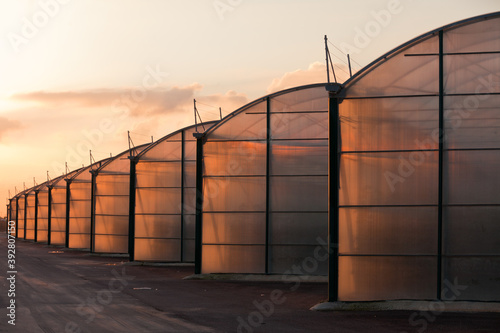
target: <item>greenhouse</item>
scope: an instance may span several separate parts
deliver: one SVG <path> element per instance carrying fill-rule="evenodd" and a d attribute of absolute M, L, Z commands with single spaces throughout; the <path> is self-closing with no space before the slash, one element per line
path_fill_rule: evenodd
<path fill-rule="evenodd" d="M 211 122 L 187 127 L 165 136 L 152 144 L 132 159 L 131 172 L 132 185 L 130 195 L 131 212 L 130 217 L 130 259 L 140 261 L 187 262 L 194 262 L 195 238 L 196 157 L 196 139 L 192 134 L 205 131 L 217 122 Z"/>
<path fill-rule="evenodd" d="M 50 186 L 53 181 L 47 181 L 39 186 L 36 192 L 36 206 L 35 235 L 34 240 L 37 242 L 48 242 L 50 212 L 49 208 L 50 204 L 49 200 L 50 196 Z"/>
<path fill-rule="evenodd" d="M 107 159 L 97 162 L 87 167 L 82 168 L 70 174 L 66 178 L 66 187 L 61 183 L 57 190 L 58 195 L 54 202 L 59 202 L 59 216 L 62 216 L 62 202 L 65 203 L 65 210 L 64 214 L 65 218 L 65 246 L 69 248 L 80 249 L 91 249 L 91 239 L 92 231 L 91 214 L 92 192 L 92 176 L 91 171 L 97 169 L 108 160 Z"/>
<path fill-rule="evenodd" d="M 330 230 L 331 243 L 329 300 L 346 301 L 391 300 L 395 299 L 500 301 L 500 223 L 500 180 L 498 173 L 500 164 L 500 13 L 470 19 L 444 27 L 423 35 L 386 54 L 366 67 L 345 83 L 340 93 L 330 93 L 331 162 L 330 177 Z M 457 284 L 465 288 L 454 294 L 451 287 Z"/>
<path fill-rule="evenodd" d="M 129 254 L 129 219 L 130 177 L 131 159 L 151 144 L 146 144 L 132 148 L 114 157 L 109 159 L 98 168 L 92 170 L 92 175 L 91 179 L 93 184 L 92 205 L 91 211 L 92 213 L 92 238 L 91 252 L 101 253 Z"/>
<path fill-rule="evenodd" d="M 327 194 L 328 158 L 328 94 L 323 83 L 287 90 L 264 97 L 230 114 L 199 139 L 202 144 L 198 161 L 202 160 L 203 194 L 203 204 L 199 206 L 199 231 L 202 235 L 198 245 L 199 256 L 196 269 L 197 273 L 262 273 L 279 274 L 284 273 L 310 256 L 320 241 L 327 242 L 327 224 L 328 198 Z M 325 260 L 305 274 L 316 275 L 327 275 L 327 261 Z"/>
<path fill-rule="evenodd" d="M 48 243 L 52 245 L 66 246 L 66 190 L 67 184 L 66 180 L 72 177 L 77 171 L 73 171 L 73 172 L 54 179 L 49 186 L 50 209 L 49 220 L 49 234 Z"/>
<path fill-rule="evenodd" d="M 37 185 L 32 188 L 27 190 L 25 194 L 25 214 L 24 218 L 25 224 L 24 231 L 24 235 L 23 239 L 30 240 L 36 241 L 36 232 L 35 234 L 36 229 L 37 207 L 36 207 L 38 199 L 38 189 L 41 185 Z"/>

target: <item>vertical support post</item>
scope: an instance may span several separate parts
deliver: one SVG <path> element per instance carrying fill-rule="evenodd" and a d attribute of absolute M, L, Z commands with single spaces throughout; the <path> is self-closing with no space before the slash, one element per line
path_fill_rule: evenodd
<path fill-rule="evenodd" d="M 38 196 L 39 190 L 35 191 L 35 208 L 34 227 L 34 242 L 37 242 L 38 236 Z"/>
<path fill-rule="evenodd" d="M 328 274 L 329 278 L 328 285 L 328 302 L 334 302 L 338 300 L 339 256 L 338 246 L 339 240 L 339 172 L 340 171 L 339 162 L 339 101 L 333 92 L 329 92 L 329 137 L 328 141 L 329 149 L 328 196 L 329 201 L 328 206 L 328 241 L 329 255 Z"/>
<path fill-rule="evenodd" d="M 6 234 L 8 234 L 9 227 L 10 215 L 10 204 L 11 203 L 7 204 L 6 203 L 7 213 Z M 10 199 L 9 201 L 10 202 Z"/>
<path fill-rule="evenodd" d="M 196 163 L 196 212 L 195 235 L 195 274 L 201 274 L 202 262 L 202 229 L 203 225 L 202 220 L 203 198 L 203 145 L 204 133 L 192 133 L 197 140 Z"/>
<path fill-rule="evenodd" d="M 19 202 L 18 204 L 19 197 L 17 197 L 16 200 L 16 217 L 15 224 L 16 228 L 15 235 L 16 238 L 19 238 L 18 227 L 18 223 L 19 217 L 18 212 L 19 214 Z"/>
<path fill-rule="evenodd" d="M 132 156 L 130 156 L 130 167 L 129 190 L 129 224 L 128 243 L 129 261 L 135 261 L 135 217 L 136 195 L 136 166 L 137 160 Z"/>
<path fill-rule="evenodd" d="M 52 202 L 52 186 L 49 186 L 48 189 L 48 198 L 47 217 L 47 244 L 50 245 L 51 243 L 51 220 L 52 210 L 51 206 Z"/>
<path fill-rule="evenodd" d="M 266 192 L 266 205 L 265 236 L 265 274 L 269 274 L 270 268 L 269 258 L 270 256 L 269 246 L 270 234 L 270 171 L 271 141 L 271 112 L 270 99 L 271 98 L 267 97 L 266 102 L 267 107 L 266 108 L 266 176 L 265 180 Z"/>
<path fill-rule="evenodd" d="M 66 211 L 65 218 L 66 222 L 65 235 L 65 248 L 69 248 L 70 225 L 70 206 L 71 194 L 70 190 L 71 186 L 71 179 L 65 179 L 66 183 Z"/>
<path fill-rule="evenodd" d="M 28 194 L 25 194 L 24 197 L 25 197 L 24 204 L 24 226 L 23 239 L 27 239 L 26 238 L 27 214 L 28 198 Z"/>
<path fill-rule="evenodd" d="M 184 129 L 181 133 L 181 190 L 181 205 L 180 218 L 181 222 L 180 229 L 181 234 L 180 235 L 180 262 L 184 262 L 184 237 L 185 229 L 184 231 L 185 219 L 184 209 L 185 199 L 185 195 L 184 191 L 185 183 L 185 132 Z"/>
<path fill-rule="evenodd" d="M 97 176 L 95 171 L 91 170 L 91 216 L 90 237 L 90 245 L 89 243 L 91 253 L 94 252 L 95 240 L 94 241 L 95 233 L 95 218 L 96 196 L 96 176 Z"/>
<path fill-rule="evenodd" d="M 442 278 L 442 240 L 443 218 L 443 163 L 444 153 L 443 155 L 445 137 L 444 128 L 444 57 L 443 50 L 444 52 L 443 30 L 439 30 L 439 35 L 439 158 L 438 204 L 438 226 L 437 271 L 437 290 L 436 299 L 441 300 Z"/>

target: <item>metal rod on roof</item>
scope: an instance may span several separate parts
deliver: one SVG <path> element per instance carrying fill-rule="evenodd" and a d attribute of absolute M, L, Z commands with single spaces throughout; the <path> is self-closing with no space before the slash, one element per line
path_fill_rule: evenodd
<path fill-rule="evenodd" d="M 350 77 L 352 77 L 351 63 L 350 59 L 350 55 L 348 54 L 347 53 L 348 64 Z"/>
<path fill-rule="evenodd" d="M 151 136 L 151 141 L 153 144 L 154 141 L 153 136 Z"/>
<path fill-rule="evenodd" d="M 34 186 L 36 186 L 37 185 L 35 177 L 33 177 Z"/>
<path fill-rule="evenodd" d="M 222 116 L 222 112 L 221 107 L 219 107 L 220 119 L 221 121 L 223 117 Z"/>
<path fill-rule="evenodd" d="M 196 99 L 193 99 L 194 105 L 194 110 L 195 126 L 196 131 L 198 134 L 197 121 L 197 114 L 196 103 Z"/>
<path fill-rule="evenodd" d="M 327 82 L 330 83 L 329 66 L 328 51 L 328 47 L 327 43 L 328 43 L 327 35 L 324 36 L 325 44 L 325 58 L 326 62 L 327 78 Z"/>
<path fill-rule="evenodd" d="M 50 181 L 49 171 L 47 169 L 47 181 Z"/>

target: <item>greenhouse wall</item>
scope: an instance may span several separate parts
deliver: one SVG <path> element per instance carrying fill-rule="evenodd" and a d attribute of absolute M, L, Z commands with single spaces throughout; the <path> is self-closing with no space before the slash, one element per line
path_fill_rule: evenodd
<path fill-rule="evenodd" d="M 109 160 L 93 172 L 92 178 L 94 189 L 92 209 L 92 252 L 103 253 L 128 254 L 129 250 L 128 244 L 129 238 L 129 212 L 130 208 L 129 204 L 130 192 L 130 171 L 131 163 L 129 157 L 134 157 L 147 147 L 149 143 L 126 151 Z"/>
<path fill-rule="evenodd" d="M 91 217 L 92 213 L 92 171 L 96 170 L 109 160 L 107 159 L 97 162 L 87 167 L 81 169 L 68 176 L 66 180 L 66 187 L 63 191 L 64 184 L 60 184 L 54 195 L 58 196 L 53 198 L 58 202 L 67 202 L 67 211 L 64 213 L 66 217 L 65 238 L 66 247 L 78 249 L 91 249 L 92 233 L 92 221 Z M 58 207 L 62 215 L 62 205 Z M 63 193 L 65 197 L 62 199 Z"/>
<path fill-rule="evenodd" d="M 37 212 L 36 208 L 37 198 L 38 194 L 37 191 L 38 185 L 28 191 L 25 196 L 25 235 L 24 239 L 29 240 L 35 240 L 36 222 L 36 218 Z"/>
<path fill-rule="evenodd" d="M 500 226 L 498 219 L 500 215 L 500 178 L 497 171 L 500 166 L 500 37 L 500 17 L 496 14 L 455 24 L 424 35 L 385 55 L 370 65 L 346 83 L 343 93 L 333 97 L 338 102 L 340 122 L 340 174 L 331 177 L 339 177 L 338 228 L 339 245 L 338 266 L 338 299 L 342 301 L 358 301 L 400 299 L 442 299 L 486 301 L 500 300 Z M 465 288 L 455 295 L 449 287 L 457 284 Z"/>
<path fill-rule="evenodd" d="M 66 246 L 66 189 L 67 185 L 66 180 L 72 177 L 77 171 L 71 173 L 58 178 L 53 181 L 49 187 L 50 195 L 50 222 L 49 235 L 50 233 L 49 244 L 51 245 Z"/>
<path fill-rule="evenodd" d="M 157 141 L 139 154 L 133 159 L 132 178 L 135 183 L 132 189 L 130 203 L 132 207 L 131 223 L 134 231 L 133 246 L 131 250 L 131 260 L 169 262 L 194 262 L 195 238 L 196 158 L 196 140 L 192 133 L 203 132 L 217 122 L 211 122 L 188 127 L 168 135 Z"/>
<path fill-rule="evenodd" d="M 50 220 L 49 211 L 49 194 L 50 188 L 49 188 L 51 181 L 49 181 L 39 186 L 37 190 L 37 197 L 36 208 L 35 208 L 37 212 L 36 216 L 36 220 L 35 241 L 40 242 L 48 242 L 49 224 L 49 218 Z"/>
<path fill-rule="evenodd" d="M 324 84 L 301 87 L 264 97 L 238 110 L 208 131 L 204 139 L 203 150 L 202 258 L 201 273 L 268 273 L 273 274 L 290 273 L 297 265 L 301 268 L 304 261 L 313 256 L 314 251 L 321 242 L 326 243 L 327 237 L 328 111 L 328 96 Z M 292 274 L 327 275 L 327 259 L 306 271 L 299 271 Z"/>

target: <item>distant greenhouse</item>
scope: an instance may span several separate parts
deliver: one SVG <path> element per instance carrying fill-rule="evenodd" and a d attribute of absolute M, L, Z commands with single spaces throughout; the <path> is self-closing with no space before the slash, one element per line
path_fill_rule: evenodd
<path fill-rule="evenodd" d="M 130 231 L 130 252 L 131 260 L 169 262 L 195 262 L 195 224 L 196 202 L 196 139 L 192 134 L 205 131 L 218 122 L 209 122 L 187 127 L 172 133 L 158 140 L 132 158 L 131 177 L 132 183 L 130 195 Z"/>

